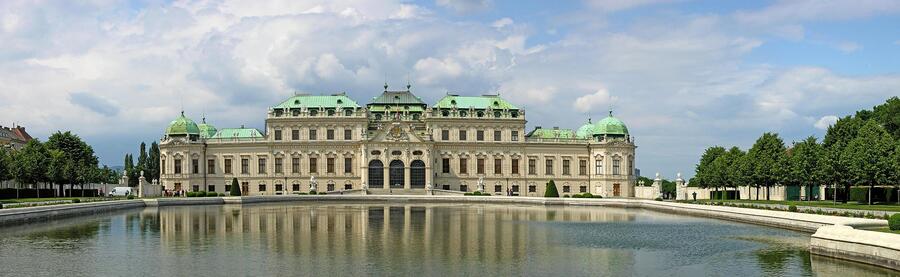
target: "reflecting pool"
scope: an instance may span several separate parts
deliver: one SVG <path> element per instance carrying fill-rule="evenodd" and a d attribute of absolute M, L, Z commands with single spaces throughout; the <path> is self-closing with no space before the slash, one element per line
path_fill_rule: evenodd
<path fill-rule="evenodd" d="M 405 275 L 425 276 L 488 275 L 517 276 L 662 276 L 801 276 L 824 275 L 890 276 L 898 273 L 859 264 L 812 256 L 807 251 L 809 235 L 792 231 L 711 219 L 661 213 L 649 210 L 617 208 L 519 206 L 515 205 L 343 203 L 318 203 L 198 206 L 147 208 L 33 224 L 0 228 L 0 276 L 42 275 L 73 276 L 183 276 L 188 275 L 227 276 L 316 275 L 320 276 Z"/>

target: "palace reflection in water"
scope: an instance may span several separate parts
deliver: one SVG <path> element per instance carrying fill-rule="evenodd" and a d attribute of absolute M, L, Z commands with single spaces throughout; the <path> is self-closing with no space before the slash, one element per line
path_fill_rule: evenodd
<path fill-rule="evenodd" d="M 340 276 L 379 275 L 452 276 L 464 275 L 561 276 L 660 276 L 723 276 L 737 274 L 749 276 L 872 275 L 890 276 L 894 273 L 857 264 L 811 256 L 807 250 L 809 235 L 780 229 L 661 213 L 639 209 L 584 207 L 449 204 L 327 203 L 288 203 L 257 205 L 222 205 L 148 208 L 0 228 L 0 258 L 5 269 L 0 275 L 22 276 L 33 275 L 95 276 L 122 275 L 123 271 L 134 275 L 179 276 L 204 274 L 213 276 L 328 275 Z M 35 266 L 35 261 L 53 261 L 53 266 Z"/>

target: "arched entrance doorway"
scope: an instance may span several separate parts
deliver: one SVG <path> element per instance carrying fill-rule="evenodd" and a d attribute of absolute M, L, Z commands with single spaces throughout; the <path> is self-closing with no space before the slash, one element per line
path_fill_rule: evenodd
<path fill-rule="evenodd" d="M 614 184 L 613 185 L 613 196 L 617 197 L 620 196 L 621 193 L 620 188 L 620 184 L 616 183 Z"/>
<path fill-rule="evenodd" d="M 368 186 L 371 188 L 384 188 L 384 167 L 383 163 L 379 160 L 373 160 L 369 162 L 368 169 Z"/>
<path fill-rule="evenodd" d="M 403 162 L 399 160 L 394 160 L 390 162 L 389 175 L 389 180 L 391 188 L 403 188 L 405 182 L 404 178 L 405 176 L 404 167 L 405 167 Z"/>
<path fill-rule="evenodd" d="M 410 165 L 410 184 L 411 188 L 425 188 L 426 182 L 426 176 L 425 163 L 420 160 L 413 160 Z"/>

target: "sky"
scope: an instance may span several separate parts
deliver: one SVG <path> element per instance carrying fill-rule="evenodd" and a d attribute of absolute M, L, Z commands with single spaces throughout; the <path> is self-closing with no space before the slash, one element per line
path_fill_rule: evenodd
<path fill-rule="evenodd" d="M 167 126 L 181 111 L 198 122 L 203 118 L 219 128 L 244 125 L 263 129 L 266 109 L 297 93 L 326 94 L 345 92 L 362 105 L 380 93 L 385 82 L 398 90 L 409 82 L 413 92 L 431 104 L 450 91 L 462 95 L 498 94 L 525 109 L 529 130 L 537 126 L 576 129 L 590 118 L 597 120 L 612 112 L 626 123 L 638 146 L 636 163 L 646 177 L 658 172 L 671 179 L 678 171 L 690 178 L 702 151 L 711 145 L 749 147 L 764 132 L 777 132 L 789 144 L 811 135 L 821 138 L 828 126 L 838 118 L 871 107 L 900 94 L 900 0 L 691 1 L 687 0 L 531 1 L 467 0 L 403 1 L 399 0 L 253 1 L 4 1 L 0 2 L 0 126 L 21 125 L 41 140 L 58 131 L 74 131 L 92 145 L 103 164 L 121 166 L 124 154 L 136 152 L 141 141 L 158 141 Z"/>

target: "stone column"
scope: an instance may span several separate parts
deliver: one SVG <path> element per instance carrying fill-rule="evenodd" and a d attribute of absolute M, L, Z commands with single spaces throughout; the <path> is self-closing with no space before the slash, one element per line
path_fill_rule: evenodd
<path fill-rule="evenodd" d="M 692 199 L 687 195 L 687 188 L 685 183 L 686 182 L 682 179 L 680 171 L 677 175 L 675 182 L 676 182 L 676 200 L 688 200 Z"/>
<path fill-rule="evenodd" d="M 410 189 L 411 187 L 411 183 L 410 179 L 411 173 L 411 168 L 409 163 L 406 163 L 404 169 L 404 183 L 403 185 L 404 189 Z"/>
<path fill-rule="evenodd" d="M 144 187 L 146 182 L 146 178 L 144 177 L 144 173 L 142 170 L 140 173 L 138 188 L 138 197 L 142 198 L 145 196 L 144 191 Z"/>
<path fill-rule="evenodd" d="M 657 172 L 652 186 L 653 190 L 654 193 L 657 198 L 662 198 L 662 190 L 661 192 L 662 181 L 659 173 Z"/>

